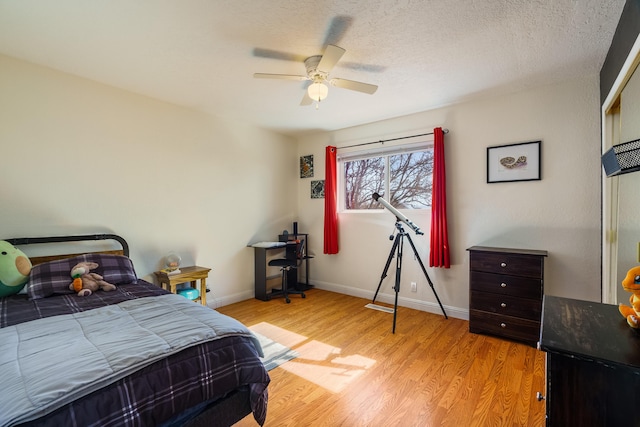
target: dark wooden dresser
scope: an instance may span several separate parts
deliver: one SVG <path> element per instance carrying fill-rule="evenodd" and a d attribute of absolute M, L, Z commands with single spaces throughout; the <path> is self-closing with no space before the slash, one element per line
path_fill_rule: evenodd
<path fill-rule="evenodd" d="M 640 332 L 629 327 L 615 305 L 561 298 L 547 295 L 544 300 L 540 349 L 546 352 L 547 381 L 546 400 L 547 426 L 567 427 L 580 426 L 640 426 Z"/>
<path fill-rule="evenodd" d="M 469 332 L 489 334 L 520 341 L 536 347 L 539 337 L 543 294 L 544 260 L 547 255 L 547 251 L 478 246 L 474 246 L 468 249 L 470 253 L 470 306 Z"/>

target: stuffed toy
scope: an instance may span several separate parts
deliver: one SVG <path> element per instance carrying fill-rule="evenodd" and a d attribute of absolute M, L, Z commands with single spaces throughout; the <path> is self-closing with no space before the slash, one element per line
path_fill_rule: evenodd
<path fill-rule="evenodd" d="M 116 286 L 105 281 L 104 281 L 102 276 L 96 273 L 92 273 L 89 271 L 97 268 L 98 264 L 94 262 L 82 262 L 75 265 L 71 271 L 71 275 L 74 280 L 69 286 L 69 289 L 77 292 L 77 296 L 88 296 L 100 289 L 107 291 L 112 291 L 116 289 Z"/>
<path fill-rule="evenodd" d="M 20 292 L 28 280 L 32 265 L 29 259 L 23 252 L 16 248 L 8 242 L 4 241 L 0 241 L 0 297 L 11 295 Z"/>
<path fill-rule="evenodd" d="M 619 306 L 620 313 L 627 319 L 627 323 L 633 328 L 636 329 L 640 328 L 640 265 L 629 270 L 625 278 L 622 282 L 623 289 L 633 294 L 630 297 L 630 307 L 621 303 Z"/>

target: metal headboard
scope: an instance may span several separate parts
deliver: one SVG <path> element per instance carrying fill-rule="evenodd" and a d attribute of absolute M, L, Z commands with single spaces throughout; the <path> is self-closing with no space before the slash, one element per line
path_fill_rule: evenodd
<path fill-rule="evenodd" d="M 121 244 L 124 256 L 129 256 L 129 246 L 125 239 L 120 236 L 113 234 L 95 234 L 93 235 L 60 236 L 48 237 L 33 237 L 17 238 L 3 239 L 15 246 L 18 245 L 24 245 L 46 243 L 75 242 L 80 241 L 105 240 L 115 240 Z"/>

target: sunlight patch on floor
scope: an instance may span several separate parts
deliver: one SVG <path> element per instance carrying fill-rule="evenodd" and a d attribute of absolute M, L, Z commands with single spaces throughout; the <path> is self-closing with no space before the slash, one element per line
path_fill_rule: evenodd
<path fill-rule="evenodd" d="M 299 376 L 332 392 L 336 393 L 341 391 L 376 363 L 375 360 L 359 355 L 342 355 L 342 349 L 316 340 L 309 341 L 306 337 L 268 323 L 264 322 L 249 327 L 253 330 L 273 340 L 294 350 L 300 355 L 296 358 L 286 362 L 278 367 Z"/>
<path fill-rule="evenodd" d="M 309 339 L 306 337 L 271 324 L 266 322 L 261 322 L 250 327 L 250 329 L 259 333 L 283 345 L 292 349 L 296 346 Z"/>

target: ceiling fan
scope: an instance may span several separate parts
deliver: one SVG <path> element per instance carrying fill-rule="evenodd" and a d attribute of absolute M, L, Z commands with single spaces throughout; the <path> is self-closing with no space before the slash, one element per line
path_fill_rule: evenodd
<path fill-rule="evenodd" d="M 330 78 L 329 74 L 336 64 L 345 53 L 345 49 L 334 45 L 329 44 L 322 55 L 317 55 L 306 58 L 304 61 L 307 73 L 306 75 L 270 74 L 266 73 L 254 73 L 254 78 L 263 78 L 284 79 L 304 81 L 308 80 L 312 82 L 306 90 L 300 105 L 310 105 L 315 101 L 318 103 L 327 97 L 328 93 L 327 83 L 333 86 L 356 91 L 368 94 L 374 94 L 379 86 L 366 83 L 350 80 L 338 78 Z"/>

